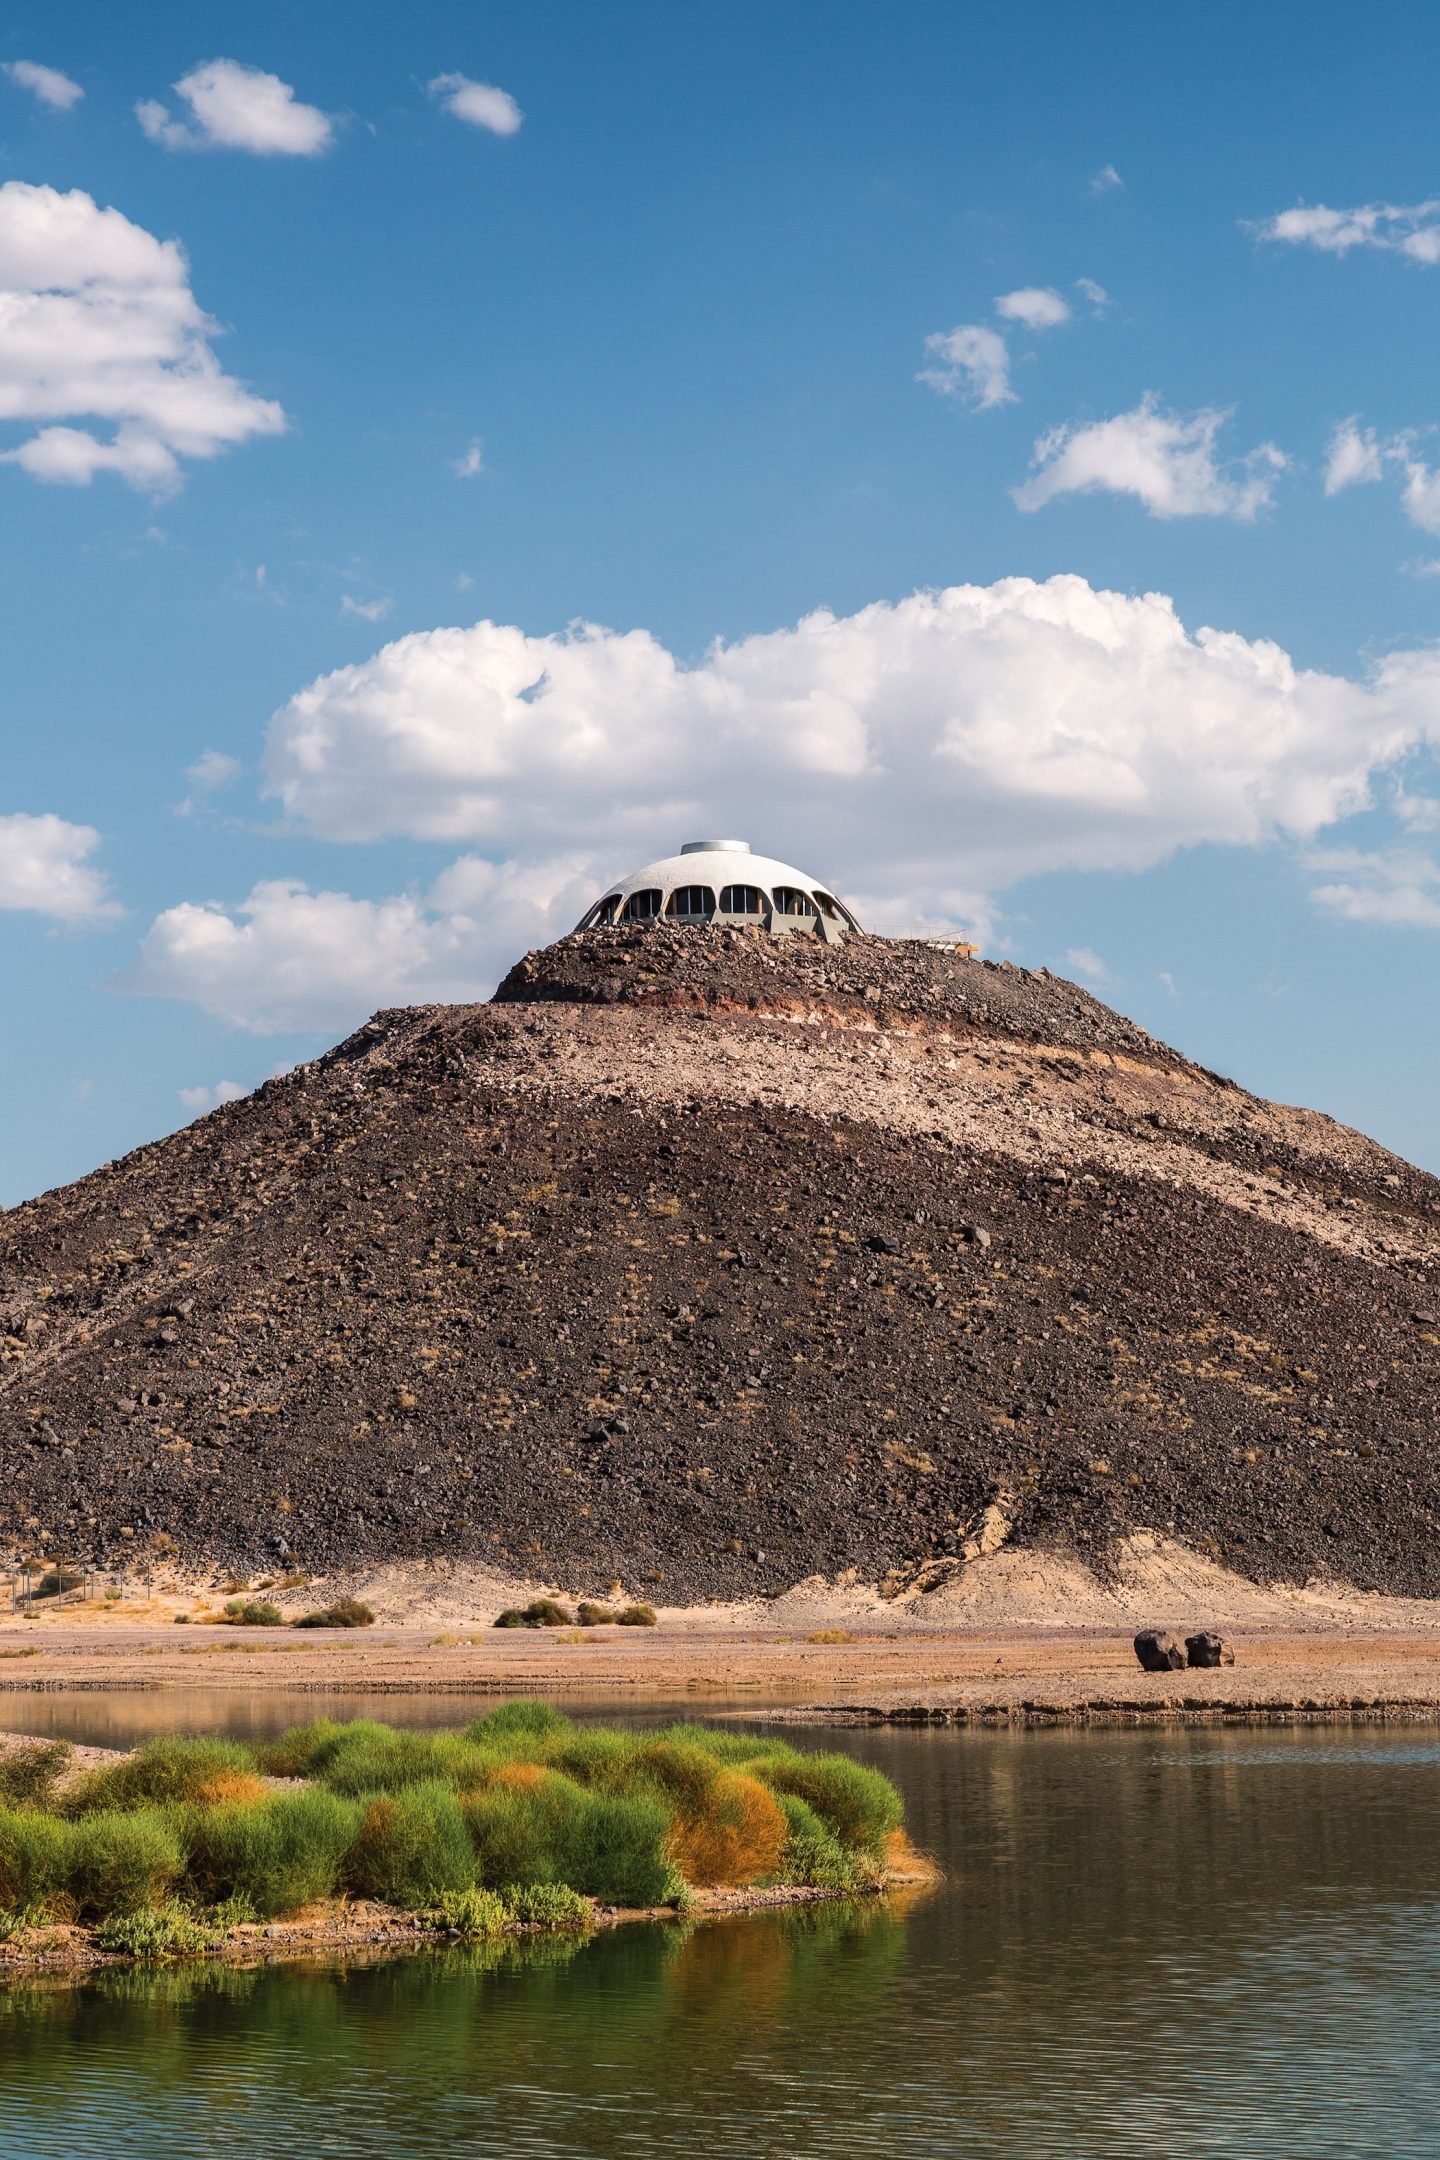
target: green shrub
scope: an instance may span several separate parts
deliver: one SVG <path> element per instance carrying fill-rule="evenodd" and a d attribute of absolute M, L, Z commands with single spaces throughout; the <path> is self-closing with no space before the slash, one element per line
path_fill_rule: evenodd
<path fill-rule="evenodd" d="M 160 1960 L 176 1955 L 194 1954 L 212 1945 L 215 1933 L 182 1907 L 171 1905 L 143 1911 L 113 1915 L 98 1929 L 95 1940 L 99 1949 L 144 1960 Z"/>
<path fill-rule="evenodd" d="M 626 1795 L 589 1791 L 562 1774 L 551 1770 L 523 1783 L 508 1781 L 504 1772 L 484 1790 L 461 1801 L 473 1843 L 478 1878 L 487 1885 L 563 1883 L 588 1896 L 617 1905 L 646 1906 L 670 1902 L 679 1884 L 666 1850 L 670 1811 L 655 1797 L 643 1794 Z"/>
<path fill-rule="evenodd" d="M 67 1886 L 73 1827 L 52 1815 L 26 1810 L 0 1811 L 0 1911 L 41 1913 Z"/>
<path fill-rule="evenodd" d="M 217 1738 L 190 1739 L 166 1737 L 152 1740 L 127 1757 L 95 1771 L 75 1783 L 61 1797 L 62 1810 L 71 1818 L 115 1808 L 131 1808 L 151 1803 L 193 1803 L 221 1797 L 235 1797 L 255 1783 L 254 1754 L 241 1743 Z"/>
<path fill-rule="evenodd" d="M 493 1624 L 499 1628 L 529 1627 L 536 1628 L 570 1626 L 574 1624 L 574 1616 L 566 1606 L 549 1597 L 538 1597 L 523 1609 L 509 1608 L 501 1612 Z"/>
<path fill-rule="evenodd" d="M 175 1830 L 160 1809 L 153 1807 L 91 1814 L 72 1827 L 67 1886 L 80 1914 L 102 1917 L 131 1912 L 156 1904 L 178 1883 L 184 1864 L 184 1854 Z"/>
<path fill-rule="evenodd" d="M 283 1616 L 278 1607 L 266 1600 L 240 1599 L 229 1599 L 223 1608 L 226 1618 L 231 1625 L 272 1627 L 284 1625 Z"/>
<path fill-rule="evenodd" d="M 240 1898 L 261 1917 L 289 1911 L 334 1894 L 363 1821 L 360 1808 L 329 1791 L 316 1789 L 304 1792 L 280 1793 L 260 1803 L 237 1802 L 187 1811 L 182 1822 L 189 1884 L 209 1904 Z"/>
<path fill-rule="evenodd" d="M 398 1791 L 416 1784 L 439 1781 L 457 1790 L 475 1786 L 494 1767 L 496 1756 L 458 1734 L 356 1727 L 325 1750 L 325 1760 L 310 1772 L 335 1791 L 359 1795 Z"/>
<path fill-rule="evenodd" d="M 499 1705 L 466 1728 L 464 1738 L 478 1745 L 511 1751 L 514 1744 L 548 1741 L 574 1730 L 570 1720 L 546 1701 L 532 1698 L 516 1698 Z"/>
<path fill-rule="evenodd" d="M 756 1763 L 756 1772 L 779 1795 L 789 1794 L 804 1799 L 846 1849 L 882 1859 L 889 1836 L 900 1825 L 903 1810 L 899 1792 L 884 1775 L 839 1754 L 806 1754 L 796 1752 Z"/>
<path fill-rule="evenodd" d="M 616 1616 L 616 1622 L 619 1626 L 632 1627 L 653 1627 L 657 1625 L 657 1616 L 650 1604 L 636 1603 L 623 1608 Z"/>
<path fill-rule="evenodd" d="M 353 1598 L 347 1598 L 297 1618 L 292 1625 L 298 1628 L 336 1628 L 345 1629 L 374 1625 L 376 1616 L 369 1606 Z"/>
<path fill-rule="evenodd" d="M 504 1900 L 495 1892 L 472 1885 L 459 1890 L 443 1892 L 436 1902 L 435 1927 L 471 1940 L 493 1939 L 507 1932 L 511 1924 L 511 1915 Z"/>
<path fill-rule="evenodd" d="M 590 1902 L 564 1882 L 509 1884 L 500 1894 L 502 1905 L 517 1922 L 553 1929 L 592 1927 L 595 1921 Z"/>
<path fill-rule="evenodd" d="M 72 1750 L 68 1742 L 38 1742 L 0 1755 L 0 1806 L 30 1810 L 47 1809 L 52 1803 L 58 1778 L 71 1760 Z"/>
<path fill-rule="evenodd" d="M 786 1819 L 788 1835 L 775 1878 L 788 1885 L 812 1886 L 840 1892 L 858 1892 L 874 1885 L 876 1869 L 845 1847 L 809 1805 L 795 1794 L 776 1795 Z"/>
<path fill-rule="evenodd" d="M 375 1737 L 387 1733 L 389 1729 L 373 1721 L 359 1720 L 346 1724 L 323 1718 L 289 1730 L 274 1741 L 260 1744 L 255 1750 L 256 1765 L 269 1776 L 312 1777 L 321 1775 L 328 1764 L 354 1733 L 362 1732 Z"/>
<path fill-rule="evenodd" d="M 587 1600 L 578 1604 L 576 1616 L 577 1624 L 583 1627 L 595 1627 L 615 1623 L 617 1615 L 613 1609 L 602 1604 Z"/>
<path fill-rule="evenodd" d="M 346 1875 L 349 1886 L 359 1894 L 400 1906 L 418 1908 L 433 1904 L 446 1892 L 464 1889 L 475 1882 L 476 1866 L 465 1817 L 453 1791 L 437 1780 L 378 1795 L 366 1804 L 360 1827 L 347 1856 Z"/>

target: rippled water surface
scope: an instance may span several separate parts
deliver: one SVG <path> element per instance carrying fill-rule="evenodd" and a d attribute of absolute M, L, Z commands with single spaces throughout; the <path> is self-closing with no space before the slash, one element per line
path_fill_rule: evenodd
<path fill-rule="evenodd" d="M 576 1946 L 435 1953 L 368 1968 L 176 1969 L 0 1989 L 0 2155 L 343 2156 L 709 2156 L 1014 2156 L 1425 2160 L 1440 2155 L 1440 1749 L 1421 1734 L 1268 1732 L 798 1735 L 805 1744 L 838 1744 L 887 1770 L 905 1789 L 914 1833 L 948 1871 L 943 1889 L 908 1903 L 759 1917 L 696 1929 L 629 1927 Z"/>

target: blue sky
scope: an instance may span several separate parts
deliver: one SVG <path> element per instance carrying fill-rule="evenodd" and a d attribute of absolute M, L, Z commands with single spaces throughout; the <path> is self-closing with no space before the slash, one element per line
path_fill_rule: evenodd
<path fill-rule="evenodd" d="M 607 874 L 721 824 L 828 877 L 885 928 L 977 924 L 989 951 L 1074 974 L 1181 1048 L 1263 1092 L 1321 1107 L 1440 1169 L 1435 1097 L 1440 577 L 1440 217 L 1430 115 L 1440 24 L 1430 9 L 1333 10 L 870 6 L 154 7 L 136 12 L 61 2 L 0 28 L 0 970 L 0 1203 L 76 1175 L 322 1047 L 376 1005 L 486 992 L 514 954 L 567 927 Z"/>

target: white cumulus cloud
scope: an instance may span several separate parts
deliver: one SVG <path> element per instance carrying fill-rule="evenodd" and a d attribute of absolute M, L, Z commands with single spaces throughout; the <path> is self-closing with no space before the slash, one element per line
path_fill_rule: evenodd
<path fill-rule="evenodd" d="M 981 410 L 1015 400 L 1009 381 L 1009 354 L 1002 335 L 985 325 L 964 325 L 928 336 L 924 347 L 936 363 L 922 371 L 917 379 L 945 395 L 952 396 Z"/>
<path fill-rule="evenodd" d="M 109 896 L 106 877 L 89 861 L 100 845 L 100 835 L 94 828 L 69 822 L 52 814 L 0 813 L 0 909 L 38 912 L 61 922 L 76 923 L 101 920 L 121 912 Z"/>
<path fill-rule="evenodd" d="M 40 102 L 54 110 L 68 111 L 85 96 L 83 88 L 64 73 L 48 66 L 25 59 L 4 64 L 2 72 L 19 87 L 28 91 Z"/>
<path fill-rule="evenodd" d="M 471 79 L 460 73 L 451 72 L 435 76 L 427 86 L 431 95 L 441 101 L 444 110 L 463 121 L 503 137 L 514 135 L 521 127 L 524 116 L 514 98 L 503 89 Z"/>
<path fill-rule="evenodd" d="M 1404 514 L 1419 530 L 1440 535 L 1440 470 L 1430 467 L 1418 451 L 1415 431 L 1401 431 L 1385 438 L 1353 417 L 1338 425 L 1328 444 L 1324 491 L 1330 496 L 1352 485 L 1376 483 L 1393 471 L 1402 476 L 1401 499 Z M 1432 575 L 1428 566 L 1419 566 L 1414 575 Z"/>
<path fill-rule="evenodd" d="M 196 789 L 205 792 L 212 792 L 227 786 L 237 778 L 242 768 L 238 760 L 228 754 L 208 748 L 197 761 L 187 768 L 186 777 Z"/>
<path fill-rule="evenodd" d="M 293 88 L 271 73 L 223 57 L 198 66 L 172 86 L 190 115 L 177 121 L 164 104 L 154 100 L 141 100 L 134 110 L 147 139 L 171 150 L 237 149 L 259 155 L 317 156 L 328 149 L 334 140 L 334 123 L 323 111 L 297 100 Z"/>
<path fill-rule="evenodd" d="M 1222 516 L 1249 521 L 1271 502 L 1274 478 L 1288 461 L 1274 444 L 1263 443 L 1240 460 L 1222 464 L 1217 455 L 1217 438 L 1229 414 L 1213 408 L 1186 415 L 1164 411 L 1152 395 L 1133 410 L 1087 426 L 1055 428 L 1036 441 L 1032 477 L 1012 492 L 1019 508 L 1031 512 L 1066 494 L 1105 492 L 1135 496 L 1154 517 L 1165 518 L 1200 515 Z"/>
<path fill-rule="evenodd" d="M 1017 322 L 1033 330 L 1059 326 L 1069 321 L 1071 312 L 1068 304 L 1058 292 L 1050 288 L 1032 288 L 1019 289 L 998 297 L 995 303 L 996 312 L 1004 319 Z"/>
<path fill-rule="evenodd" d="M 592 899 L 604 871 L 596 863 L 574 855 L 538 862 L 497 864 L 479 857 L 460 858 L 437 880 L 428 895 L 407 894 L 374 901 L 335 891 L 313 891 L 295 879 L 263 881 L 233 910 L 216 903 L 182 903 L 160 914 L 142 940 L 139 963 L 119 985 L 136 994 L 183 1000 L 250 1033 L 346 1029 L 380 1005 L 480 999 L 519 954 L 572 928 Z"/>
<path fill-rule="evenodd" d="M 1378 438 L 1374 429 L 1360 427 L 1357 418 L 1353 416 L 1336 427 L 1327 448 L 1324 487 L 1327 497 L 1349 486 L 1375 482 L 1382 478 L 1389 449 Z"/>
<path fill-rule="evenodd" d="M 1360 679 L 1299 668 L 1279 645 L 1212 628 L 1187 631 L 1167 596 L 1111 593 L 1067 576 L 931 591 L 715 646 L 688 668 L 649 633 L 582 626 L 548 637 L 489 622 L 411 634 L 310 684 L 274 717 L 266 755 L 268 790 L 297 826 L 318 838 L 359 843 L 394 836 L 473 847 L 423 891 L 369 897 L 278 878 L 258 885 L 240 905 L 182 900 L 152 923 L 128 989 L 187 1001 L 249 1030 L 335 1030 L 380 1003 L 482 997 L 519 952 L 569 929 L 614 874 L 705 830 L 733 831 L 832 880 L 875 928 L 985 928 L 995 894 L 1027 874 L 1065 869 L 1145 869 L 1188 845 L 1313 841 L 1328 827 L 1390 795 L 1412 752 L 1440 744 L 1440 651 L 1389 651 Z M 1104 965 L 1077 947 L 1072 966 Z"/>
<path fill-rule="evenodd" d="M 1337 211 L 1324 205 L 1299 205 L 1251 227 L 1260 239 L 1305 246 L 1342 256 L 1358 247 L 1397 252 L 1426 265 L 1440 261 L 1440 198 L 1406 206 L 1377 204 Z"/>
<path fill-rule="evenodd" d="M 199 1086 L 182 1088 L 177 1091 L 179 1101 L 192 1117 L 201 1116 L 224 1104 L 243 1099 L 251 1090 L 234 1081 L 223 1079 L 211 1086 Z"/>
<path fill-rule="evenodd" d="M 479 842 L 523 862 L 574 848 L 622 861 L 639 848 L 660 852 L 696 831 L 729 829 L 924 909 L 941 886 L 990 890 L 1039 869 L 1146 866 L 1195 841 L 1257 842 L 1283 830 L 1307 834 L 1368 802 L 1371 776 L 1440 732 L 1440 653 L 1390 652 L 1364 682 L 1300 669 L 1278 645 L 1206 627 L 1189 634 L 1166 595 L 1123 596 L 1063 576 L 929 591 L 716 646 L 687 668 L 648 632 L 581 627 L 540 637 L 492 621 L 410 634 L 304 688 L 273 718 L 265 758 L 267 789 L 294 822 L 323 838 Z"/>
<path fill-rule="evenodd" d="M 161 490 L 177 485 L 182 458 L 207 458 L 251 436 L 281 432 L 286 424 L 280 405 L 257 397 L 220 368 L 209 342 L 217 329 L 190 291 L 186 258 L 175 240 L 161 241 L 113 208 L 100 208 L 88 194 L 11 181 L 0 187 L 0 422 L 48 423 L 0 457 L 44 481 L 86 485 L 97 472 L 114 471 L 137 487 Z M 114 429 L 107 438 L 72 422 L 96 420 Z"/>
<path fill-rule="evenodd" d="M 457 477 L 472 478 L 480 476 L 484 471 L 483 444 L 477 439 L 473 439 L 460 458 L 454 461 L 453 470 Z"/>

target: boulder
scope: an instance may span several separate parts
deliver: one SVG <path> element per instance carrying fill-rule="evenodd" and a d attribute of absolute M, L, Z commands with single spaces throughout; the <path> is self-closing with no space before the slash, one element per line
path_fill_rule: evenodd
<path fill-rule="evenodd" d="M 1213 1632 L 1204 1631 L 1187 1637 L 1185 1643 L 1187 1663 L 1192 1668 L 1213 1668 L 1225 1665 L 1233 1665 L 1235 1661 L 1234 1649 Z"/>
<path fill-rule="evenodd" d="M 1185 1653 L 1173 1635 L 1165 1631 L 1143 1630 L 1134 1639 L 1135 1653 L 1143 1669 L 1149 1672 L 1162 1672 L 1184 1669 Z"/>

